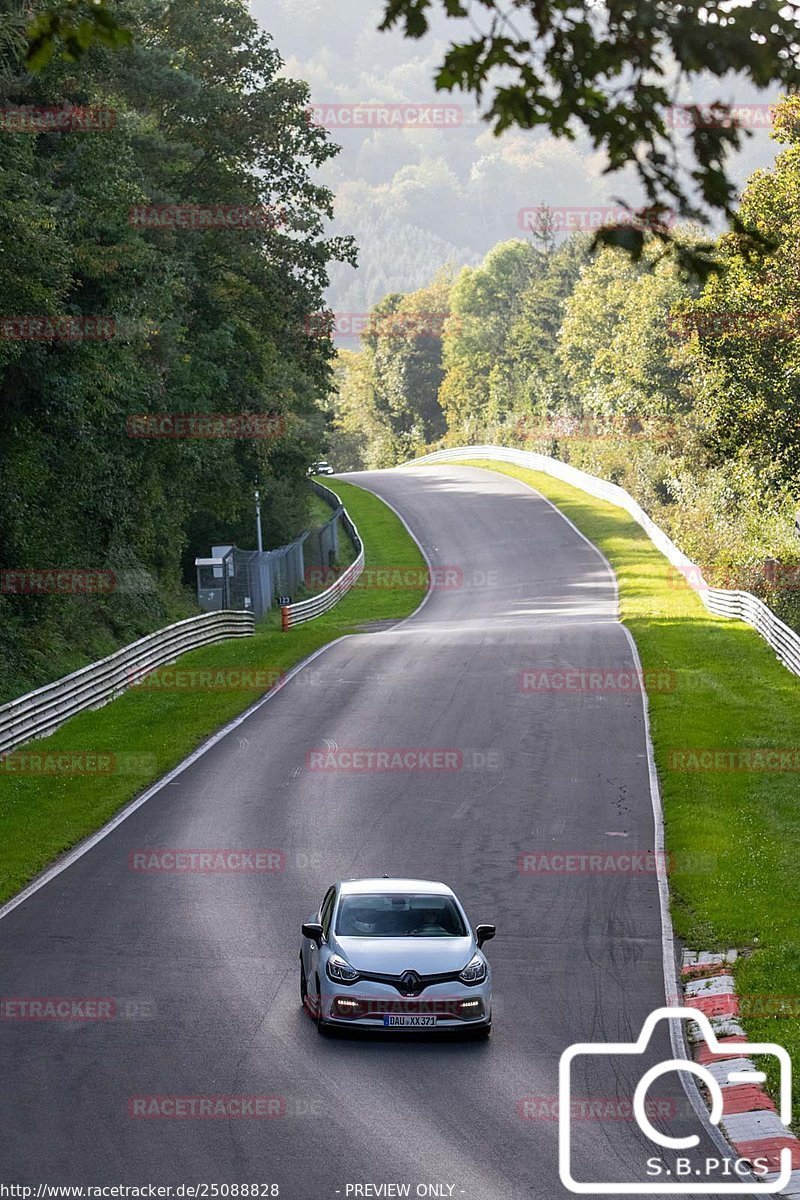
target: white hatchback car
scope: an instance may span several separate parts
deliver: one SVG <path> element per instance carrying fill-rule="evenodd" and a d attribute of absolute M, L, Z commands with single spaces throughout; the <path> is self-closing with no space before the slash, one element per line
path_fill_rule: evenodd
<path fill-rule="evenodd" d="M 300 986 L 302 1002 L 316 1020 L 320 1034 L 338 1028 L 463 1031 L 487 1036 L 491 1028 L 491 970 L 480 947 L 495 935 L 495 925 L 479 924 L 473 930 L 453 890 L 441 883 L 421 880 L 384 878 L 343 881 L 329 888 L 317 913 L 302 927 L 303 939 L 300 952 Z"/>

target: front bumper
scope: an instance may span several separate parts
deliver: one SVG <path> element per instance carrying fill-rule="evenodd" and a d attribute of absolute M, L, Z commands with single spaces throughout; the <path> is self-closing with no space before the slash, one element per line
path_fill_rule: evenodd
<path fill-rule="evenodd" d="M 322 987 L 320 1018 L 327 1024 L 343 1027 L 378 1030 L 397 1028 L 401 1032 L 416 1029 L 421 1031 L 454 1030 L 490 1026 L 492 1017 L 490 980 L 474 986 L 451 982 L 430 985 L 417 995 L 403 995 L 392 985 L 370 981 L 359 981 L 350 986 L 336 984 L 327 979 Z M 383 1019 L 392 1016 L 421 1016 L 434 1019 L 433 1024 L 392 1026 Z"/>

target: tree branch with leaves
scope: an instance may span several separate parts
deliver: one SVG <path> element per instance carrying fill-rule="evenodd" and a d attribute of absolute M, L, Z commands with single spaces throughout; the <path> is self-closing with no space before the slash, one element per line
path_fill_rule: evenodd
<path fill-rule="evenodd" d="M 734 229 L 743 230 L 736 210 L 736 190 L 725 163 L 747 135 L 728 100 L 678 106 L 676 99 L 683 85 L 704 76 L 744 79 L 757 88 L 793 93 L 800 83 L 800 4 L 783 0 L 758 0 L 738 6 L 729 0 L 605 0 L 466 0 L 440 0 L 445 15 L 467 32 L 451 41 L 434 79 L 438 90 L 459 90 L 486 104 L 484 116 L 497 135 L 510 128 L 549 130 L 552 136 L 573 139 L 582 131 L 595 149 L 606 151 L 608 175 L 633 164 L 647 200 L 634 221 L 603 226 L 595 243 L 619 245 L 640 258 L 649 233 L 671 248 L 678 259 L 704 275 L 715 262 L 711 242 L 690 247 L 674 239 L 671 229 L 673 217 L 707 222 L 713 214 L 723 214 Z M 427 34 L 436 0 L 386 0 L 382 30 L 400 27 L 407 38 L 418 39 Z M 683 169 L 672 115 L 682 107 L 692 164 Z"/>

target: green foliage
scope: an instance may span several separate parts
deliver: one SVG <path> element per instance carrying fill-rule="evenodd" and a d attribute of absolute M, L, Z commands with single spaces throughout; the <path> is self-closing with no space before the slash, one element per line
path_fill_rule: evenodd
<path fill-rule="evenodd" d="M 703 74 L 726 80 L 739 75 L 758 87 L 776 86 L 794 90 L 800 81 L 796 6 L 773 0 L 733 6 L 726 0 L 684 0 L 680 3 L 623 3 L 587 4 L 578 0 L 539 0 L 534 4 L 514 4 L 510 11 L 497 0 L 481 0 L 465 40 L 452 41 L 435 76 L 438 89 L 471 93 L 480 101 L 490 94 L 485 116 L 497 135 L 510 127 L 548 129 L 553 135 L 573 139 L 580 128 L 606 154 L 611 174 L 633 164 L 647 199 L 638 225 L 617 223 L 600 232 L 595 246 L 614 245 L 640 260 L 650 236 L 675 249 L 678 261 L 705 276 L 711 266 L 707 248 L 675 242 L 667 218 L 672 209 L 685 218 L 705 219 L 708 211 L 720 210 L 734 221 L 735 188 L 725 169 L 727 154 L 739 148 L 745 135 L 726 102 L 718 101 L 707 107 L 687 106 L 692 162 L 689 185 L 683 176 L 670 115 L 675 78 L 690 81 Z M 382 30 L 401 25 L 406 37 L 420 38 L 427 32 L 433 0 L 385 0 Z M 441 0 L 449 18 L 464 18 L 467 9 L 457 0 Z"/>
<path fill-rule="evenodd" d="M 363 342 L 372 360 L 375 383 L 375 403 L 378 414 L 388 425 L 403 457 L 407 457 L 407 451 L 434 439 L 444 433 L 444 422 L 438 394 L 443 375 L 442 358 L 442 336 L 449 314 L 449 281 L 441 275 L 430 286 L 407 295 L 390 295 L 373 308 Z"/>
<path fill-rule="evenodd" d="M 450 318 L 450 280 L 441 274 L 427 287 L 406 295 L 391 294 L 372 309 L 361 352 L 340 351 L 329 403 L 331 424 L 329 437 L 331 458 L 338 470 L 392 466 L 403 461 L 444 432 L 445 422 L 440 400 L 440 389 L 444 375 L 442 359 L 442 337 Z"/>
<path fill-rule="evenodd" d="M 332 389 L 328 397 L 329 420 L 328 451 L 333 466 L 338 471 L 380 468 L 395 465 L 397 458 L 395 441 L 388 420 L 379 413 L 376 401 L 376 384 L 373 356 L 366 349 L 361 351 L 340 350 L 335 367 Z"/>
<path fill-rule="evenodd" d="M 98 828 L 127 802 L 183 760 L 204 739 L 259 698 L 252 688 L 221 688 L 210 691 L 169 688 L 132 688 L 102 709 L 81 713 L 47 738 L 37 741 L 35 750 L 44 754 L 61 750 L 119 754 L 118 769 L 109 773 L 52 776 L 0 771 L 0 903 L 11 896 L 58 855 Z M 417 608 L 425 593 L 425 563 L 420 550 L 395 514 L 375 496 L 343 481 L 326 479 L 325 484 L 337 492 L 354 520 L 364 543 L 367 569 L 412 567 L 420 582 L 415 586 L 353 589 L 326 614 L 282 634 L 276 613 L 260 624 L 254 637 L 234 638 L 186 654 L 179 659 L 182 670 L 257 671 L 268 679 L 284 673 L 316 650 L 343 635 L 358 634 L 370 621 L 399 620 Z"/>
<path fill-rule="evenodd" d="M 793 97 L 778 108 L 775 135 L 787 147 L 778 157 L 773 170 L 756 172 L 743 193 L 741 206 L 742 218 L 769 238 L 773 248 L 753 254 L 734 231 L 720 240 L 726 271 L 709 282 L 700 300 L 682 313 L 695 392 L 706 430 L 705 445 L 716 463 L 742 454 L 770 476 L 795 489 L 800 478 L 800 291 L 800 97 Z"/>
<path fill-rule="evenodd" d="M 543 207 L 533 240 L 500 243 L 478 268 L 464 268 L 451 287 L 439 399 L 447 421 L 447 434 L 435 445 L 489 442 L 519 446 L 561 458 L 626 488 L 702 569 L 708 582 L 755 592 L 789 623 L 800 629 L 800 545 L 792 534 L 800 493 L 800 99 L 792 96 L 775 109 L 775 137 L 785 147 L 772 170 L 755 172 L 742 195 L 741 219 L 763 239 L 756 248 L 734 226 L 713 250 L 724 267 L 700 286 L 695 275 L 652 240 L 637 262 L 613 246 L 592 250 L 588 237 L 571 237 L 556 247 L 547 209 Z M 359 401 L 347 362 L 342 364 L 340 395 L 349 397 L 348 423 L 358 429 Z M 684 224 L 675 231 L 676 247 L 698 247 L 698 227 Z M 360 429 L 362 461 L 367 461 L 377 441 L 366 423 Z M 380 450 L 375 465 L 390 465 L 397 458 Z M 396 309 L 403 301 L 395 295 L 388 303 Z"/>
<path fill-rule="evenodd" d="M 52 58 L 57 46 L 61 44 L 61 56 L 68 61 L 75 62 L 94 44 L 115 48 L 132 45 L 131 29 L 124 28 L 101 0 L 62 0 L 38 13 L 27 28 L 28 44 L 26 52 L 26 67 L 35 72 L 41 70 Z"/>
<path fill-rule="evenodd" d="M 252 486 L 257 475 L 265 485 L 264 532 L 266 544 L 284 542 L 305 525 L 306 466 L 323 451 L 324 419 L 315 401 L 328 388 L 331 344 L 307 332 L 307 314 L 320 310 L 330 260 L 353 260 L 348 240 L 325 238 L 322 227 L 331 214 L 332 194 L 312 181 L 312 173 L 336 152 L 324 131 L 307 122 L 307 87 L 281 75 L 281 57 L 239 0 L 204 0 L 202 23 L 194 0 L 129 0 L 112 9 L 133 33 L 133 45 L 119 49 L 91 43 L 77 68 L 58 54 L 36 75 L 20 70 L 4 84 L 3 103 L 41 108 L 97 108 L 109 114 L 101 129 L 0 133 L 4 171 L 0 172 L 0 286 L 4 316 L 103 316 L 116 324 L 109 340 L 39 341 L 0 339 L 0 568 L 85 567 L 144 572 L 151 585 L 142 595 L 119 592 L 99 600 L 70 602 L 57 597 L 0 597 L 3 663 L 21 680 L 41 682 L 35 644 L 67 622 L 87 652 L 93 649 L 98 624 L 118 641 L 159 624 L 184 582 L 193 582 L 192 559 L 215 539 L 253 545 Z M 131 416 L 164 413 L 276 414 L 278 436 L 266 439 L 141 439 L 127 435 Z M 242 206 L 275 214 L 277 219 L 245 229 L 152 227 L 129 219 L 136 207 L 168 204 Z"/>
<path fill-rule="evenodd" d="M 509 329 L 506 347 L 513 384 L 513 414 L 524 427 L 534 416 L 541 421 L 549 414 L 577 409 L 577 403 L 568 380 L 557 357 L 557 336 L 564 318 L 565 306 L 586 264 L 589 250 L 586 236 L 574 235 L 557 247 L 546 237 L 539 240 L 534 272 L 521 297 L 516 318 Z"/>
<path fill-rule="evenodd" d="M 646 679 L 665 669 L 674 673 L 675 687 L 652 689 L 647 699 L 664 811 L 667 850 L 673 863 L 670 888 L 675 933 L 693 949 L 748 948 L 754 952 L 737 963 L 737 990 L 740 996 L 785 996 L 789 1013 L 795 1012 L 800 982 L 800 942 L 797 919 L 800 885 L 796 864 L 800 845 L 796 778 L 791 771 L 680 771 L 671 766 L 670 752 L 689 748 L 758 749 L 798 745 L 800 733 L 796 678 L 783 666 L 757 632 L 742 623 L 711 616 L 685 582 L 674 577 L 665 558 L 626 512 L 547 475 L 510 465 L 485 462 L 478 464 L 525 481 L 552 500 L 607 557 L 619 581 L 621 617 L 635 638 Z M 746 1034 L 785 1045 L 796 1064 L 800 1058 L 800 1024 L 795 1018 L 748 1019 L 743 1005 Z M 794 1126 L 800 1123 L 800 1075 L 794 1069 Z"/>
<path fill-rule="evenodd" d="M 697 291 L 683 279 L 674 261 L 663 258 L 635 263 L 617 250 L 606 248 L 586 267 L 566 304 L 565 317 L 558 335 L 558 356 L 564 373 L 589 412 L 601 416 L 631 415 L 641 418 L 670 416 L 689 406 L 685 369 L 680 365 L 671 313 L 673 307 Z"/>
<path fill-rule="evenodd" d="M 450 297 L 452 316 L 446 327 L 443 358 L 446 374 L 439 396 L 450 428 L 472 429 L 478 419 L 498 420 L 513 408 L 513 380 L 506 349 L 509 332 L 517 320 L 525 293 L 538 267 L 538 252 L 530 242 L 517 239 L 495 246 L 478 269 L 464 268 L 454 283 Z"/>

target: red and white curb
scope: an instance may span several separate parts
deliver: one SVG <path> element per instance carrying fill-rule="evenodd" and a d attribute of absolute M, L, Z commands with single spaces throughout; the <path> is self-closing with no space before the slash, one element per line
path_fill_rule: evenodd
<path fill-rule="evenodd" d="M 737 1155 L 748 1160 L 766 1159 L 774 1172 L 764 1177 L 767 1182 L 777 1178 L 781 1148 L 788 1147 L 792 1150 L 792 1175 L 789 1185 L 780 1195 L 800 1199 L 800 1141 L 786 1129 L 778 1115 L 775 1103 L 758 1084 L 731 1084 L 727 1077 L 731 1071 L 758 1071 L 753 1060 L 742 1056 L 739 1046 L 749 1041 L 739 1021 L 739 1003 L 730 969 L 737 957 L 737 950 L 724 953 L 684 952 L 681 972 L 685 1004 L 698 1010 L 707 1016 L 724 1051 L 724 1059 L 717 1053 L 712 1055 L 702 1039 L 699 1028 L 693 1025 L 688 1029 L 694 1059 L 706 1067 L 719 1084 L 723 1095 L 722 1127 Z"/>

